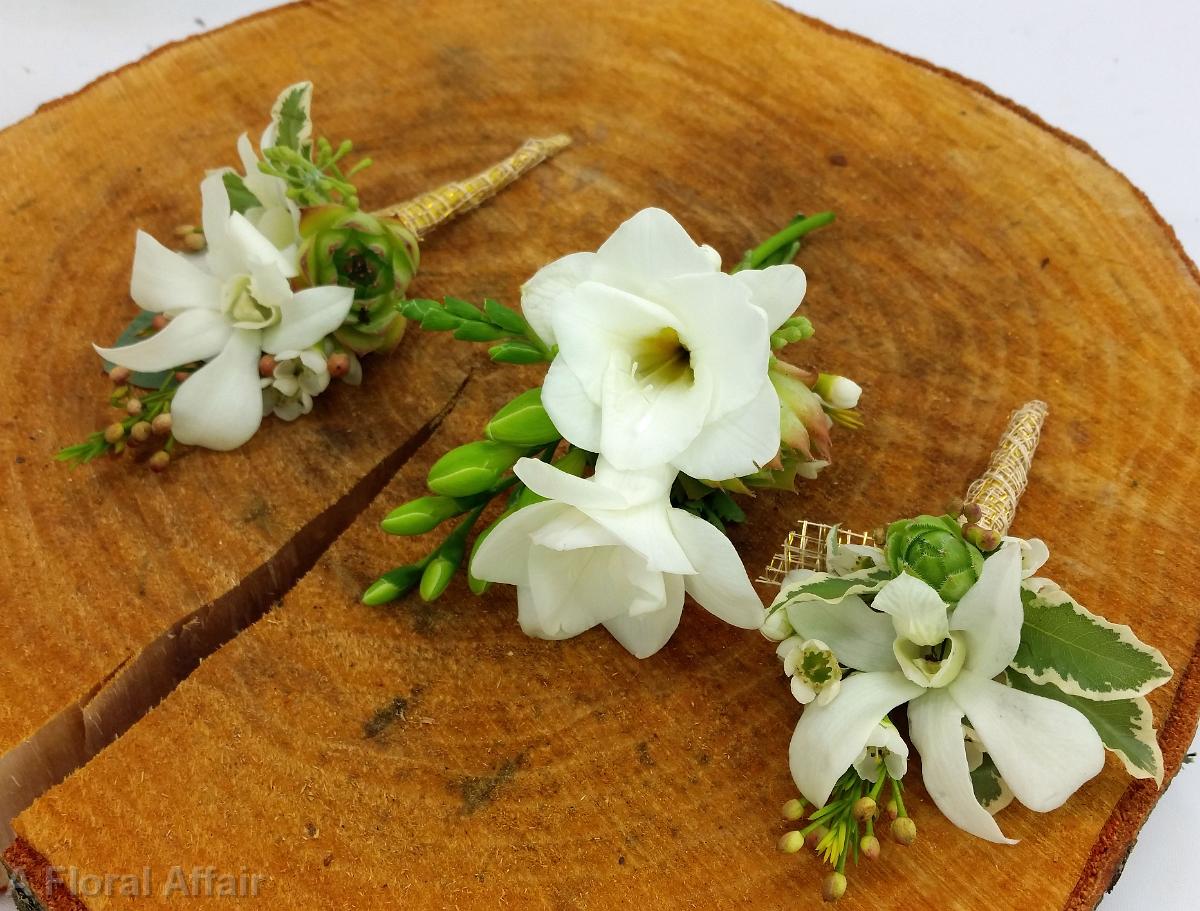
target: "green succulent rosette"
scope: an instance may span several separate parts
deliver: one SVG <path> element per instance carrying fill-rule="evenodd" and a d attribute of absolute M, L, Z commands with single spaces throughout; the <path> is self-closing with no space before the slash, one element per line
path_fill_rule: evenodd
<path fill-rule="evenodd" d="M 945 602 L 957 603 L 978 579 L 984 565 L 984 556 L 978 548 L 964 538 L 962 528 L 954 517 L 948 515 L 938 516 L 923 515 L 915 518 L 893 522 L 887 529 L 885 552 L 889 568 L 896 573 L 907 572 L 930 585 Z"/>
<path fill-rule="evenodd" d="M 301 267 L 307 281 L 313 286 L 336 284 L 355 289 L 354 303 L 344 324 L 334 334 L 338 341 L 358 354 L 393 348 L 403 334 L 406 323 L 394 304 L 402 299 L 420 263 L 417 237 L 395 219 L 377 217 L 346 205 L 330 204 L 304 210 L 301 222 Z"/>

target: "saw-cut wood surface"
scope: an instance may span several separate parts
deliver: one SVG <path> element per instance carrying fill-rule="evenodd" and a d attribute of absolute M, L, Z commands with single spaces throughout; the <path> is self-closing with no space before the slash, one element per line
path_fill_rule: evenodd
<path fill-rule="evenodd" d="M 440 427 L 275 611 L 216 653 L 132 729 L 15 821 L 20 839 L 9 854 L 48 908 L 195 907 L 197 897 L 77 895 L 46 887 L 49 866 L 111 876 L 149 869 L 158 888 L 177 866 L 266 875 L 244 908 L 673 907 L 816 907 L 817 861 L 777 855 L 778 807 L 793 794 L 785 754 L 796 711 L 767 642 L 689 609 L 673 642 L 652 660 L 634 661 L 601 631 L 559 644 L 525 639 L 517 629 L 512 592 L 495 588 L 479 602 L 458 582 L 441 602 L 370 609 L 356 602 L 369 580 L 427 544 L 384 537 L 375 526 L 388 507 L 421 491 L 425 469 L 448 446 L 476 436 L 490 412 L 533 378 L 411 331 L 394 359 L 372 364 L 368 388 L 321 399 L 314 417 L 270 429 L 243 454 L 189 456 L 164 483 L 109 464 L 70 475 L 47 461 L 54 446 L 93 420 L 100 380 L 85 344 L 119 327 L 127 260 L 108 244 L 140 223 L 164 233 L 191 204 L 197 162 L 224 162 L 230 141 L 288 81 L 313 78 L 319 128 L 355 138 L 382 164 L 367 172 L 363 192 L 385 197 L 507 150 L 515 137 L 570 131 L 576 144 L 542 172 L 426 245 L 422 292 L 516 297 L 521 281 L 551 257 L 596 246 L 619 221 L 645 205 L 663 205 L 729 260 L 798 210 L 835 209 L 840 219 L 802 251 L 817 339 L 790 354 L 862 380 L 867 429 L 836 437 L 836 464 L 797 496 L 761 495 L 736 539 L 752 572 L 765 563 L 795 517 L 843 521 L 857 528 L 938 507 L 980 471 L 1011 407 L 1039 396 L 1052 410 L 1015 532 L 1045 538 L 1053 554 L 1047 572 L 1086 604 L 1162 647 L 1178 677 L 1152 696 L 1170 777 L 1197 726 L 1199 622 L 1190 538 L 1200 466 L 1189 417 L 1200 409 L 1197 273 L 1141 194 L 1088 149 L 978 86 L 756 0 L 711 4 L 453 0 L 365 5 L 333 0 L 283 8 L 167 49 L 0 135 L 0 158 L 27 176 L 3 194 L 5 332 L 24 358 L 2 393 L 19 406 L 5 441 L 7 614 L 16 633 L 4 663 L 3 709 L 26 736 L 121 663 L 137 621 L 148 636 L 203 601 L 218 558 L 227 589 L 272 550 L 242 500 L 265 496 L 297 526 L 299 503 L 332 499 L 381 456 L 357 435 L 400 445 L 399 414 L 419 426 L 453 402 Z M 971 839 L 941 819 L 910 774 L 919 842 L 854 870 L 847 908 L 903 907 L 917 900 L 950 909 L 1088 909 L 1100 899 L 1159 794 L 1113 762 L 1063 810 L 1041 816 L 1013 806 L 1000 822 L 1021 844 L 1006 849 Z"/>

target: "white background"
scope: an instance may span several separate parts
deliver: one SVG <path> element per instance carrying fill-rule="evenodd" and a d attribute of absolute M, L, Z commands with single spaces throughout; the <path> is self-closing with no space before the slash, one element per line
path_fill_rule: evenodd
<path fill-rule="evenodd" d="M 1027 106 L 1053 124 L 1087 141 L 1145 192 L 1178 233 L 1193 259 L 1200 259 L 1200 187 L 1196 151 L 1200 146 L 1200 10 L 1192 0 L 1007 0 L 1003 3 L 951 0 L 787 0 L 791 6 L 966 75 Z M 30 114 L 38 104 L 75 90 L 102 73 L 133 60 L 165 42 L 198 33 L 275 3 L 253 0 L 0 0 L 0 128 Z M 1183 770 L 1149 821 L 1118 886 L 1104 902 L 1105 911 L 1194 908 L 1200 889 L 1200 866 L 1192 858 L 1194 815 L 1200 807 L 1200 763 Z M 9 901 L 0 898 L 0 911 L 8 911 Z"/>

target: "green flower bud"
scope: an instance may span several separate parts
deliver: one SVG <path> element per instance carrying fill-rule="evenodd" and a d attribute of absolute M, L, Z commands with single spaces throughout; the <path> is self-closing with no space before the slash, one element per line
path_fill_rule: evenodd
<path fill-rule="evenodd" d="M 860 839 L 859 847 L 861 854 L 868 859 L 873 861 L 878 859 L 881 853 L 881 845 L 877 837 L 873 835 L 865 835 Z"/>
<path fill-rule="evenodd" d="M 788 831 L 778 841 L 778 850 L 783 853 L 790 854 L 796 853 L 804 847 L 805 839 L 802 833 L 798 831 Z"/>
<path fill-rule="evenodd" d="M 554 466 L 569 474 L 580 477 L 588 465 L 588 452 L 575 447 L 571 447 L 564 455 L 554 461 Z"/>
<path fill-rule="evenodd" d="M 496 362 L 522 365 L 546 362 L 547 358 L 545 352 L 526 341 L 515 339 L 503 342 L 489 349 L 489 356 Z"/>
<path fill-rule="evenodd" d="M 508 444 L 529 447 L 547 444 L 560 438 L 560 434 L 542 405 L 540 388 L 533 388 L 519 395 L 499 410 L 487 425 L 485 432 L 489 439 Z"/>
<path fill-rule="evenodd" d="M 889 566 L 896 574 L 905 571 L 932 586 L 944 600 L 950 603 L 957 602 L 978 579 L 985 559 L 979 549 L 964 538 L 961 527 L 952 516 L 922 516 L 892 523 L 887 530 L 886 553 Z"/>
<path fill-rule="evenodd" d="M 461 514 L 468 508 L 453 498 L 441 496 L 427 496 L 410 501 L 391 511 L 381 522 L 381 527 L 384 532 L 396 535 L 417 535 L 426 533 L 432 530 L 445 520 Z"/>
<path fill-rule="evenodd" d="M 870 796 L 864 796 L 856 801 L 852 807 L 852 814 L 855 819 L 860 822 L 864 822 L 875 817 L 877 810 L 877 804 Z"/>
<path fill-rule="evenodd" d="M 428 563 L 420 579 L 419 594 L 423 601 L 430 602 L 436 599 L 444 592 L 462 561 L 465 551 L 465 546 L 462 529 L 457 529 L 446 540 Z"/>
<path fill-rule="evenodd" d="M 804 800 L 793 798 L 784 804 L 782 810 L 783 818 L 787 821 L 799 821 L 804 815 L 806 807 Z"/>
<path fill-rule="evenodd" d="M 492 489 L 525 453 L 525 449 L 489 440 L 483 440 L 466 444 L 449 451 L 436 462 L 429 472 L 427 483 L 433 492 L 450 497 L 467 497 Z"/>
<path fill-rule="evenodd" d="M 398 567 L 386 573 L 365 591 L 361 599 L 362 603 L 371 606 L 382 605 L 405 595 L 422 577 L 423 569 L 421 565 L 415 564 Z"/>
<path fill-rule="evenodd" d="M 834 871 L 827 875 L 822 884 L 822 897 L 825 902 L 834 902 L 839 900 L 844 896 L 848 885 L 846 876 L 840 872 Z"/>
<path fill-rule="evenodd" d="M 917 828 L 914 821 L 909 817 L 904 816 L 894 820 L 891 826 L 891 833 L 894 840 L 898 843 L 904 846 L 910 846 L 915 842 L 917 834 Z"/>
<path fill-rule="evenodd" d="M 396 220 L 379 218 L 346 205 L 330 204 L 305 209 L 301 219 L 301 269 L 310 285 L 338 285 L 354 289 L 355 301 L 344 325 L 335 334 L 339 341 L 359 354 L 394 346 L 406 325 L 393 306 L 404 294 L 418 267 L 419 255 L 417 238 Z"/>

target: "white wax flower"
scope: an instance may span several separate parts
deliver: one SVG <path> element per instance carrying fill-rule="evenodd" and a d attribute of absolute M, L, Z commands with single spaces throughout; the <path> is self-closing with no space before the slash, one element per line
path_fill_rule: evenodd
<path fill-rule="evenodd" d="M 821 636 L 846 664 L 861 672 L 844 679 L 838 698 L 828 706 L 809 705 L 798 724 L 791 742 L 791 769 L 798 788 L 814 804 L 823 806 L 838 778 L 858 757 L 880 720 L 896 707 L 908 702 L 911 738 L 921 757 L 925 787 L 943 814 L 962 829 L 991 841 L 1009 843 L 991 816 L 975 799 L 962 726 L 964 715 L 1017 800 L 1034 812 L 1054 810 L 1104 766 L 1104 746 L 1087 717 L 1063 703 L 1016 690 L 993 680 L 1008 667 L 1018 648 L 1024 615 L 1020 595 L 1022 569 L 1020 545 L 1011 541 L 987 559 L 979 578 L 951 613 L 930 586 L 904 573 L 886 584 L 875 597 L 873 611 L 859 596 L 846 597 L 832 613 L 815 601 L 789 607 L 790 622 L 804 636 L 806 611 L 821 616 Z"/>
<path fill-rule="evenodd" d="M 221 450 L 234 449 L 248 440 L 260 426 L 263 415 L 259 363 L 263 351 L 273 355 L 312 347 L 342 324 L 353 301 L 353 290 L 335 286 L 314 287 L 293 294 L 288 280 L 299 273 L 294 254 L 283 253 L 242 215 L 232 212 L 220 174 L 211 174 L 202 183 L 204 231 L 209 248 L 203 269 L 191 258 L 169 250 L 145 232 L 138 232 L 130 295 L 141 308 L 173 317 L 163 330 L 141 342 L 120 348 L 95 348 L 100 357 L 134 370 L 152 372 L 171 369 L 195 362 L 207 362 L 181 384 L 172 401 L 173 433 L 180 442 Z"/>
<path fill-rule="evenodd" d="M 859 777 L 872 783 L 877 781 L 882 767 L 892 779 L 901 780 L 907 772 L 909 748 L 897 730 L 888 720 L 884 719 L 872 731 L 865 746 L 853 765 Z"/>
<path fill-rule="evenodd" d="M 299 351 L 284 351 L 275 356 L 276 363 L 271 376 L 262 378 L 264 415 L 272 412 L 281 419 L 290 421 L 312 410 L 314 398 L 327 388 L 331 380 L 325 356 L 319 345 Z"/>
<path fill-rule="evenodd" d="M 549 415 L 567 440 L 582 448 L 603 454 L 610 464 L 621 470 L 642 470 L 668 463 L 696 478 L 722 480 L 753 473 L 774 458 L 780 448 L 780 408 L 778 395 L 768 377 L 771 333 L 796 311 L 805 293 L 806 279 L 799 266 L 781 265 L 729 275 L 720 271 L 720 258 L 712 248 L 696 244 L 674 218 L 660 209 L 645 209 L 621 225 L 595 253 L 574 253 L 545 266 L 523 286 L 522 307 L 527 320 L 545 343 L 559 346 L 544 383 L 542 399 Z"/>
<path fill-rule="evenodd" d="M 757 628 L 765 617 L 763 607 L 730 540 L 709 523 L 668 503 L 674 471 L 664 467 L 638 472 L 620 472 L 600 457 L 593 477 L 583 480 L 538 460 L 526 458 L 516 463 L 515 473 L 529 488 L 549 501 L 524 507 L 499 523 L 483 541 L 470 563 L 474 577 L 517 586 L 519 622 L 528 635 L 550 639 L 570 638 L 600 623 L 630 652 L 641 659 L 655 653 L 667 642 L 680 622 L 685 592 L 717 617 L 742 628 Z"/>
<path fill-rule="evenodd" d="M 790 688 L 793 695 L 803 706 L 815 701 L 819 705 L 826 705 L 835 698 L 840 688 L 842 670 L 834 653 L 824 642 L 814 639 L 806 640 L 799 636 L 792 636 L 777 647 L 777 654 L 783 661 L 784 672 L 790 679 Z"/>

